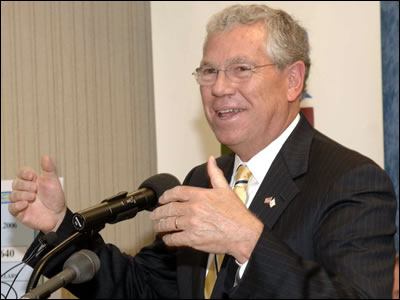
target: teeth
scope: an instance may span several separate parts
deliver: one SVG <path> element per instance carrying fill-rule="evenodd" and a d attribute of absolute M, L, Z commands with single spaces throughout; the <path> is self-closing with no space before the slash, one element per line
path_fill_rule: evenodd
<path fill-rule="evenodd" d="M 220 113 L 229 113 L 233 112 L 237 113 L 243 111 L 243 109 L 227 109 L 225 110 L 221 110 L 217 112 Z"/>

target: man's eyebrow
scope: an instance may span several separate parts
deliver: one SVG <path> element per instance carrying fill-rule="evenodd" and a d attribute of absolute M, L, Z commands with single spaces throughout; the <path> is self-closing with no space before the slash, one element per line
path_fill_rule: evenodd
<path fill-rule="evenodd" d="M 227 66 L 234 64 L 238 64 L 245 63 L 250 64 L 253 62 L 246 56 L 238 56 L 229 59 L 226 61 L 225 61 L 224 65 Z M 201 67 L 204 66 L 210 66 L 215 67 L 216 64 L 206 60 L 202 60 L 200 65 Z"/>
<path fill-rule="evenodd" d="M 200 64 L 201 67 L 206 66 L 210 66 L 214 67 L 214 64 L 208 61 L 204 60 L 202 60 Z"/>
<path fill-rule="evenodd" d="M 227 65 L 233 64 L 244 63 L 251 63 L 251 61 L 248 57 L 244 56 L 237 56 L 239 57 L 234 57 L 230 59 L 229 59 L 226 61 Z"/>

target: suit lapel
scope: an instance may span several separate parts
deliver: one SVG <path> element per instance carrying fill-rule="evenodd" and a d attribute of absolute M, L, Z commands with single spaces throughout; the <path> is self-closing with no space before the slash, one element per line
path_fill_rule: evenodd
<path fill-rule="evenodd" d="M 314 131 L 302 114 L 300 121 L 285 143 L 273 162 L 260 187 L 249 209 L 261 220 L 262 220 L 267 227 L 271 229 L 282 213 L 293 199 L 299 193 L 299 189 L 294 180 L 303 174 L 307 171 L 309 153 Z"/>
<path fill-rule="evenodd" d="M 262 220 L 267 227 L 271 229 L 280 216 L 292 199 L 296 196 L 299 191 L 296 185 L 288 172 L 281 155 L 278 154 L 258 191 L 249 209 L 261 220 Z"/>

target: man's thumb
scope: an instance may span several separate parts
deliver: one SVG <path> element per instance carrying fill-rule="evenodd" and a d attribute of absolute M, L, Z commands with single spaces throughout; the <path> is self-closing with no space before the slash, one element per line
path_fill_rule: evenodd
<path fill-rule="evenodd" d="M 217 165 L 215 158 L 212 156 L 210 156 L 207 166 L 208 173 L 213 188 L 229 188 L 229 184 L 226 180 L 222 171 Z"/>
<path fill-rule="evenodd" d="M 41 166 L 43 173 L 44 176 L 57 176 L 56 171 L 56 167 L 53 161 L 50 156 L 46 155 L 43 155 L 41 159 Z"/>

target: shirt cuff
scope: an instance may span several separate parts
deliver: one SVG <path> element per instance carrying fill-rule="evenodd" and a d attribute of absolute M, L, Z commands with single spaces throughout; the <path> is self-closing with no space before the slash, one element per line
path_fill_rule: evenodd
<path fill-rule="evenodd" d="M 243 275 L 248 263 L 248 261 L 246 261 L 246 262 L 242 264 L 240 263 L 235 259 L 235 261 L 238 266 L 238 268 L 236 276 L 235 285 L 239 283 L 240 280 Z"/>

